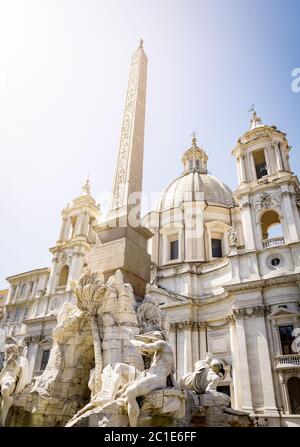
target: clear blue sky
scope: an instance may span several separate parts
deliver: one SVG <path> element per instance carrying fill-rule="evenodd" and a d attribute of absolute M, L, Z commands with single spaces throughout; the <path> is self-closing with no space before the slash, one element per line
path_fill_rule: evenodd
<path fill-rule="evenodd" d="M 254 102 L 265 123 L 273 124 L 286 133 L 293 148 L 291 162 L 295 172 L 299 175 L 300 147 L 299 117 L 300 113 L 300 93 L 293 93 L 291 86 L 293 69 L 300 66 L 300 2 L 296 0 L 194 0 L 83 0 L 42 0 L 10 1 L 0 0 L 0 68 L 1 234 L 0 287 L 5 287 L 4 277 L 51 264 L 48 248 L 54 245 L 59 235 L 61 209 L 78 194 L 88 173 L 95 197 L 101 199 L 101 192 L 110 191 L 117 151 L 131 55 L 142 36 L 149 61 L 145 145 L 144 191 L 148 193 L 159 191 L 182 170 L 180 159 L 182 153 L 189 144 L 192 131 L 198 131 L 198 139 L 209 155 L 209 170 L 235 190 L 237 181 L 236 168 L 231 151 L 238 137 L 248 129 L 250 105 Z"/>

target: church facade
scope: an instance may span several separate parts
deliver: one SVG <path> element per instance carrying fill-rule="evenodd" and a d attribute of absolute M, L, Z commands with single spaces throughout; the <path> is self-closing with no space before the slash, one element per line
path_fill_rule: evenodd
<path fill-rule="evenodd" d="M 232 408 L 248 411 L 274 426 L 300 426 L 300 213 L 300 186 L 289 162 L 290 147 L 285 134 L 274 126 L 265 125 L 254 110 L 249 129 L 239 138 L 232 152 L 237 164 L 238 185 L 234 194 L 222 181 L 207 173 L 208 156 L 194 135 L 190 146 L 182 155 L 183 172 L 163 190 L 153 210 L 144 217 L 140 218 L 140 205 L 136 205 L 142 186 L 147 68 L 147 58 L 141 42 L 132 59 L 110 211 L 104 218 L 87 182 L 80 193 L 62 212 L 62 222 L 57 242 L 51 249 L 52 266 L 17 274 L 6 279 L 10 287 L 5 299 L 0 328 L 27 345 L 30 377 L 33 381 L 41 375 L 48 362 L 57 314 L 65 302 L 73 303 L 72 281 L 78 279 L 84 268 L 103 271 L 107 277 L 119 267 L 132 287 L 138 304 L 146 294 L 158 302 L 169 332 L 169 339 L 175 355 L 177 380 L 194 369 L 195 362 L 210 352 L 222 359 L 226 373 L 218 388 L 230 396 Z M 134 215 L 138 225 L 130 222 L 129 215 Z"/>

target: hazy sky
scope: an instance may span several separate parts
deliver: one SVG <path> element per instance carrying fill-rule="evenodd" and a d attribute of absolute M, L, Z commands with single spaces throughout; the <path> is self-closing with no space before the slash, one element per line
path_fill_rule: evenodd
<path fill-rule="evenodd" d="M 131 56 L 142 36 L 148 59 L 148 79 L 145 144 L 144 191 L 148 193 L 159 191 L 182 171 L 180 156 L 190 144 L 192 130 L 198 131 L 198 142 L 203 145 L 209 156 L 208 170 L 235 190 L 237 182 L 236 167 L 231 151 L 238 137 L 249 128 L 249 107 L 254 102 L 265 123 L 273 124 L 286 133 L 292 146 L 291 161 L 295 173 L 299 175 L 300 147 L 299 117 L 300 113 L 300 93 L 294 93 L 291 88 L 293 68 L 300 67 L 300 2 L 291 0 L 177 0 L 48 0 L 0 0 L 0 66 L 1 234 L 0 287 L 6 287 L 4 277 L 52 264 L 48 248 L 54 245 L 59 235 L 61 209 L 73 198 L 79 194 L 85 179 L 89 174 L 94 197 L 101 200 L 101 192 L 110 191 L 117 152 Z"/>

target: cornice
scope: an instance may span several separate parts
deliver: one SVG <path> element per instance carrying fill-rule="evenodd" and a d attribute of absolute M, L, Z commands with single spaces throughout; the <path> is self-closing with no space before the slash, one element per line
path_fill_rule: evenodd
<path fill-rule="evenodd" d="M 229 293 L 243 291 L 259 289 L 281 285 L 290 284 L 295 284 L 297 285 L 300 281 L 300 273 L 293 274 L 265 279 L 256 280 L 243 283 L 224 285 L 223 287 L 225 291 Z"/>

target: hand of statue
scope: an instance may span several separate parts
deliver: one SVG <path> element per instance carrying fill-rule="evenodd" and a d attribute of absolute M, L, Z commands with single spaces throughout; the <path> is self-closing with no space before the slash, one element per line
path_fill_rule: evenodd
<path fill-rule="evenodd" d="M 131 344 L 138 348 L 143 346 L 143 342 L 142 342 L 139 340 L 134 339 L 130 339 Z"/>
<path fill-rule="evenodd" d="M 206 355 L 205 362 L 209 364 L 210 364 L 211 361 L 213 357 L 213 354 L 209 352 L 207 352 Z"/>

